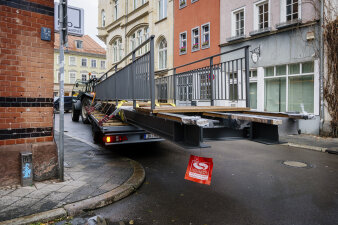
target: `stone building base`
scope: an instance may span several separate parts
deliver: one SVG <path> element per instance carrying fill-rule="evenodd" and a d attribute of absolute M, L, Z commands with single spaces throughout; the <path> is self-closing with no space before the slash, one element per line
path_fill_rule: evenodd
<path fill-rule="evenodd" d="M 33 159 L 33 181 L 41 181 L 45 180 L 58 178 L 58 162 L 57 145 L 53 142 L 40 142 L 42 143 L 24 144 L 10 145 L 4 146 L 0 146 L 0 186 L 4 186 L 20 184 L 21 178 L 21 163 L 20 152 L 31 152 Z"/>

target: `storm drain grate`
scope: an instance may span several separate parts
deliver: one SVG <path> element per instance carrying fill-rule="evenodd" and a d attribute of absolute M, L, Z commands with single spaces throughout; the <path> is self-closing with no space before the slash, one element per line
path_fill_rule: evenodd
<path fill-rule="evenodd" d="M 291 167 L 303 168 L 309 166 L 305 163 L 296 161 L 284 161 L 283 164 Z"/>

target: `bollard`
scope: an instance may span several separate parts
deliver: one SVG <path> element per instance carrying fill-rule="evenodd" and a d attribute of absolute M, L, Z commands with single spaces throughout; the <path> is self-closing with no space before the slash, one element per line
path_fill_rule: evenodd
<path fill-rule="evenodd" d="M 24 186 L 29 186 L 33 185 L 33 170 L 32 157 L 32 153 L 30 152 L 22 152 L 21 155 L 21 185 Z"/>

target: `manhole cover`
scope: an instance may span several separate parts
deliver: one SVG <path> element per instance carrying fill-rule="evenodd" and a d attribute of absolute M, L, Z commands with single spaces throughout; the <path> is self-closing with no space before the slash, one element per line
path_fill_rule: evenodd
<path fill-rule="evenodd" d="M 285 161 L 282 163 L 288 166 L 295 167 L 301 168 L 306 167 L 307 167 L 307 164 L 302 162 L 294 161 Z"/>

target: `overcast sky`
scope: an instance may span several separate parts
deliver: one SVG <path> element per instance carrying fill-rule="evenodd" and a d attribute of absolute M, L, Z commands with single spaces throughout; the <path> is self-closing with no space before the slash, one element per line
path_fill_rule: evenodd
<path fill-rule="evenodd" d="M 98 0 L 68 0 L 68 5 L 73 6 L 84 9 L 84 28 L 85 26 L 84 34 L 86 34 L 90 36 L 91 37 L 103 47 L 105 48 L 106 47 L 104 43 L 96 36 L 98 32 L 97 30 L 98 22 Z M 54 0 L 54 2 L 59 2 L 59 0 Z"/>

